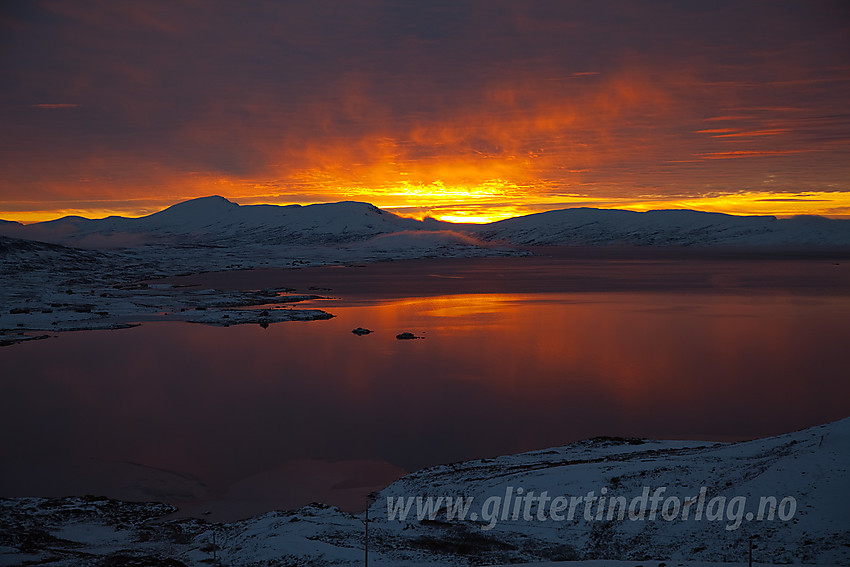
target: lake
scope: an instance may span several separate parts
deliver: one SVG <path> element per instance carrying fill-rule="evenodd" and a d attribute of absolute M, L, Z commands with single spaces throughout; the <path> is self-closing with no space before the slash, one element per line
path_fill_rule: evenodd
<path fill-rule="evenodd" d="M 227 327 L 151 321 L 127 330 L 71 333 L 0 349 L 3 377 L 0 381 L 0 494 L 5 496 L 92 493 L 180 502 L 188 515 L 209 512 L 214 519 L 233 519 L 279 507 L 290 508 L 318 500 L 350 509 L 361 508 L 366 494 L 407 472 L 431 465 L 555 446 L 598 435 L 730 441 L 777 434 L 845 417 L 850 413 L 847 346 L 850 335 L 850 290 L 847 263 L 830 259 L 707 257 L 689 261 L 659 253 L 651 257 L 587 257 L 575 252 L 565 256 L 392 262 L 364 266 L 233 272 L 174 278 L 181 285 L 252 288 L 284 285 L 329 297 L 308 303 L 336 315 L 331 320 Z M 374 331 L 363 337 L 350 333 L 357 326 Z M 396 340 L 404 330 L 422 338 Z"/>

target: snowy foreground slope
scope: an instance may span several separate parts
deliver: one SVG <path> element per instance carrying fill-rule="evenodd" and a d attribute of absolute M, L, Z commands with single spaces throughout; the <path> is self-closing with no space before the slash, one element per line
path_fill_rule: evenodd
<path fill-rule="evenodd" d="M 850 565 L 850 489 L 845 479 L 850 470 L 850 419 L 772 438 L 731 444 L 596 438 L 564 447 L 440 466 L 412 473 L 378 493 L 370 509 L 369 561 L 371 565 L 503 565 L 554 561 L 622 560 L 621 565 L 704 565 L 711 562 L 745 562 L 750 538 L 755 537 L 754 559 L 758 564 Z M 216 557 L 223 565 L 362 565 L 364 550 L 364 518 L 317 504 L 290 512 L 275 512 L 229 524 L 205 523 L 203 520 L 168 519 L 173 508 L 165 504 L 119 502 L 98 497 L 0 499 L 0 564 L 118 565 L 118 564 L 195 565 Z M 566 509 L 559 514 L 539 499 L 527 509 L 517 494 L 636 499 L 636 515 L 645 489 L 652 496 L 661 490 L 657 513 L 607 519 L 607 503 L 599 520 L 596 500 L 587 512 L 582 503 L 571 520 Z M 417 519 L 415 498 L 473 497 L 464 520 L 447 517 L 445 507 L 438 507 L 432 518 Z M 405 520 L 389 519 L 388 499 L 414 497 L 411 512 Z M 756 517 L 762 497 L 778 506 L 772 519 Z M 678 508 L 674 515 L 674 498 L 682 505 L 693 497 L 687 519 Z M 496 502 L 508 503 L 508 511 L 494 510 Z M 610 565 L 611 563 L 567 563 L 568 565 Z"/>

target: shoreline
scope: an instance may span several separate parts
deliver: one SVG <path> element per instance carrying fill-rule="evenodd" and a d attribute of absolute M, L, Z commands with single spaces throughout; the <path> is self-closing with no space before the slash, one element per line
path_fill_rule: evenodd
<path fill-rule="evenodd" d="M 152 320 L 183 321 L 224 326 L 328 318 L 334 315 L 318 309 L 293 309 L 296 302 L 330 297 L 353 301 L 464 294 L 605 292 L 749 294 L 759 292 L 825 296 L 850 296 L 850 249 L 787 250 L 742 248 L 556 247 L 524 247 L 522 255 L 471 257 L 429 257 L 392 260 L 366 259 L 344 263 L 327 261 L 300 267 L 252 267 L 151 278 L 132 278 L 121 272 L 92 274 L 91 279 L 38 288 L 34 273 L 11 277 L 30 291 L 16 290 L 7 300 L 8 310 L 0 314 L 0 346 L 9 346 L 72 331 L 124 329 Z M 50 277 L 60 282 L 69 276 L 57 267 Z"/>

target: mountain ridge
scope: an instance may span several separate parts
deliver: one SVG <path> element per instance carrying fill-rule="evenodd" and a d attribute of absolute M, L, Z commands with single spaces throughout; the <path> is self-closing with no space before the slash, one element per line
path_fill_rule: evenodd
<path fill-rule="evenodd" d="M 549 211 L 490 223 L 473 231 L 485 241 L 508 241 L 515 245 L 659 245 L 663 246 L 762 245 L 827 245 L 850 246 L 850 221 L 813 216 L 792 217 L 784 220 L 773 216 L 741 216 L 684 209 L 670 209 L 641 212 L 613 209 L 574 208 Z"/>
<path fill-rule="evenodd" d="M 450 223 L 428 218 L 421 220 L 403 217 L 365 202 L 349 201 L 303 205 L 240 205 L 217 194 L 181 202 L 149 215 L 135 218 L 116 216 L 96 219 L 74 216 L 25 225 L 11 221 L 0 222 L 0 235 L 82 248 L 122 248 L 148 244 L 237 246 L 244 244 L 329 246 L 360 242 L 396 233 L 436 233 L 443 231 L 465 234 L 485 244 L 512 246 L 615 246 L 850 246 L 850 220 L 807 215 L 783 218 L 767 215 L 742 216 L 685 209 L 666 209 L 641 212 L 624 210 L 581 207 L 540 212 L 479 225 Z"/>

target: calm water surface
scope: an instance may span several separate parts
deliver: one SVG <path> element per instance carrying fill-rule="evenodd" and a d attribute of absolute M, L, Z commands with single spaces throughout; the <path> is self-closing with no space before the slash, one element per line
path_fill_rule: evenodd
<path fill-rule="evenodd" d="M 364 494 L 402 474 L 428 465 L 548 447 L 598 435 L 734 440 L 776 434 L 850 415 L 847 347 L 850 330 L 850 296 L 773 291 L 730 293 L 707 289 L 681 293 L 644 291 L 489 293 L 400 297 L 388 300 L 364 296 L 313 303 L 337 316 L 332 320 L 221 328 L 179 323 L 148 323 L 129 330 L 69 333 L 50 340 L 22 344 L 0 350 L 3 377 L 0 381 L 0 495 L 97 492 L 182 501 L 190 512 L 211 509 L 223 519 L 320 500 L 356 509 Z M 425 338 L 403 342 L 394 337 L 405 330 Z M 359 337 L 349 331 L 359 325 L 375 331 Z"/>

